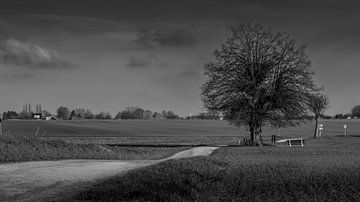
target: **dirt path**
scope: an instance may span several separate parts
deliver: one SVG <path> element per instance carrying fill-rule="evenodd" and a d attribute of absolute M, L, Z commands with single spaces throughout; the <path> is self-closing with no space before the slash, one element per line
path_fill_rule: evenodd
<path fill-rule="evenodd" d="M 126 171 L 151 165 L 170 159 L 176 159 L 197 156 L 204 156 L 209 155 L 219 147 L 196 147 L 191 149 L 180 152 L 168 158 L 161 160 L 138 160 L 130 161 L 108 160 L 73 160 L 47 161 L 27 162 L 6 164 L 0 165 L 0 201 L 16 200 L 19 201 L 38 201 L 58 198 L 58 193 L 66 191 L 70 191 L 74 192 L 86 188 L 86 185 L 101 179 L 113 176 Z"/>

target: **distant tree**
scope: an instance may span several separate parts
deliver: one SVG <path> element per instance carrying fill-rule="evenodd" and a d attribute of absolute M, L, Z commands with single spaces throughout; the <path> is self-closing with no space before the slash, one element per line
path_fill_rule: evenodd
<path fill-rule="evenodd" d="M 77 116 L 74 110 L 72 110 L 70 114 L 70 115 L 69 119 L 72 120 L 76 118 L 77 118 Z"/>
<path fill-rule="evenodd" d="M 358 106 L 353 107 L 351 111 L 351 113 L 352 117 L 356 117 L 354 116 L 359 117 L 360 117 L 360 105 L 356 105 Z"/>
<path fill-rule="evenodd" d="M 344 119 L 345 118 L 343 114 L 339 113 L 341 114 L 337 114 L 333 117 L 336 119 Z"/>
<path fill-rule="evenodd" d="M 105 115 L 104 119 L 109 120 L 113 119 L 113 118 L 109 112 L 106 112 Z"/>
<path fill-rule="evenodd" d="M 87 119 L 94 119 L 94 115 L 90 110 L 86 110 L 85 115 L 84 113 L 84 118 Z"/>
<path fill-rule="evenodd" d="M 167 113 L 164 109 L 161 113 L 161 115 L 165 118 L 167 118 Z"/>
<path fill-rule="evenodd" d="M 323 114 L 322 115 L 321 113 L 320 118 L 325 119 L 332 119 L 333 117 L 329 115 Z"/>
<path fill-rule="evenodd" d="M 220 112 L 217 110 L 211 109 L 207 109 L 208 113 L 208 119 L 219 119 L 220 117 Z"/>
<path fill-rule="evenodd" d="M 70 112 L 68 108 L 63 106 L 62 106 L 58 108 L 57 111 L 57 117 L 62 120 L 68 120 L 70 116 Z"/>
<path fill-rule="evenodd" d="M 100 112 L 100 113 L 95 115 L 95 119 L 105 119 L 105 112 Z"/>
<path fill-rule="evenodd" d="M 126 110 L 122 111 L 121 114 L 121 119 L 142 119 L 143 117 L 144 109 L 143 109 L 139 107 L 127 107 Z"/>
<path fill-rule="evenodd" d="M 46 117 L 51 116 L 51 113 L 45 110 L 42 110 L 42 117 Z"/>
<path fill-rule="evenodd" d="M 6 114 L 5 115 L 6 119 L 16 119 L 21 118 L 19 114 L 17 112 L 13 111 L 8 111 L 4 113 Z M 31 117 L 30 114 L 29 116 Z"/>
<path fill-rule="evenodd" d="M 144 109 L 137 107 L 133 110 L 133 117 L 136 119 L 142 119 L 143 117 Z"/>
<path fill-rule="evenodd" d="M 250 132 L 251 142 L 255 144 L 257 135 L 261 137 L 262 128 L 265 123 L 269 123 L 276 126 L 293 126 L 305 119 L 307 112 L 307 103 L 310 95 L 317 90 L 313 80 L 313 71 L 311 68 L 311 62 L 305 53 L 305 46 L 298 46 L 293 39 L 289 37 L 284 33 L 272 33 L 271 29 L 266 29 L 258 24 L 250 23 L 246 23 L 232 29 L 232 35 L 222 46 L 222 47 L 214 52 L 215 57 L 215 61 L 205 65 L 205 73 L 209 78 L 202 87 L 202 99 L 206 108 L 217 110 L 226 114 L 231 117 L 230 122 L 238 126 L 246 124 Z"/>
<path fill-rule="evenodd" d="M 327 109 L 329 104 L 328 99 L 325 95 L 319 94 L 315 94 L 311 96 L 308 104 L 309 108 L 314 115 L 315 125 L 314 137 L 317 138 L 318 122 L 319 117 L 324 113 L 325 109 Z"/>
<path fill-rule="evenodd" d="M 117 120 L 121 119 L 121 111 L 119 111 L 115 116 L 115 118 L 113 119 Z"/>
<path fill-rule="evenodd" d="M 8 119 L 7 114 L 6 112 L 3 112 L 3 117 L 2 115 L 3 119 L 3 120 L 7 120 Z"/>
<path fill-rule="evenodd" d="M 95 119 L 100 119 L 105 120 L 105 119 L 109 120 L 113 118 L 112 117 L 110 113 L 106 112 L 102 112 L 104 111 L 100 112 L 100 113 L 95 115 Z"/>
<path fill-rule="evenodd" d="M 167 113 L 167 117 L 165 118 L 170 119 L 176 119 L 177 117 L 177 115 L 172 111 L 168 111 Z"/>
<path fill-rule="evenodd" d="M 143 112 L 143 116 L 142 119 L 152 119 L 152 116 L 153 114 L 151 110 L 146 110 Z"/>
<path fill-rule="evenodd" d="M 125 110 L 121 112 L 121 119 L 132 119 L 132 116 L 131 111 Z"/>
<path fill-rule="evenodd" d="M 83 108 L 76 108 L 74 111 L 78 119 L 84 119 L 85 117 L 86 110 Z"/>
<path fill-rule="evenodd" d="M 165 117 L 164 118 L 162 114 L 158 112 L 154 112 L 153 115 L 153 119 L 164 119 Z"/>

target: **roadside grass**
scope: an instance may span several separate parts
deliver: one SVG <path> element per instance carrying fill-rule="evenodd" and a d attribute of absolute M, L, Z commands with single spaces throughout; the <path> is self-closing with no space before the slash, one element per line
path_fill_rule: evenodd
<path fill-rule="evenodd" d="M 123 160 L 150 159 L 160 159 L 165 158 L 180 151 L 187 149 L 187 147 L 124 147 L 103 145 L 91 144 L 80 144 L 72 143 L 60 140 L 45 140 L 33 137 L 27 137 L 19 135 L 0 135 L 0 162 L 13 162 L 26 161 L 49 160 L 72 159 L 119 159 Z"/>
<path fill-rule="evenodd" d="M 219 149 L 211 157 L 198 157 L 186 159 L 172 160 L 148 167 L 132 171 L 125 175 L 111 178 L 96 184 L 90 189 L 77 195 L 75 199 L 79 200 L 126 201 L 240 201 L 360 201 L 360 150 L 358 146 L 359 138 L 355 137 L 342 138 L 337 136 L 332 138 L 324 138 L 304 147 L 227 147 Z"/>

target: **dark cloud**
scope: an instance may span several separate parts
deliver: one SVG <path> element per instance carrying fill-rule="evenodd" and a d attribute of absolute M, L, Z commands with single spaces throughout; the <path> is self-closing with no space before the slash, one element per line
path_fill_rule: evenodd
<path fill-rule="evenodd" d="M 168 64 L 160 59 L 155 55 L 147 55 L 145 56 L 130 56 L 129 58 L 129 62 L 127 65 L 128 67 L 133 68 L 144 68 L 152 66 L 154 67 L 161 68 L 167 68 Z"/>
<path fill-rule="evenodd" d="M 140 30 L 137 34 L 137 38 L 135 42 L 143 45 L 152 47 L 153 46 L 190 46 L 196 44 L 196 40 L 194 36 L 190 33 L 189 32 L 182 29 L 176 29 L 174 30 Z"/>
<path fill-rule="evenodd" d="M 26 42 L 22 42 L 15 39 L 9 39 L 0 44 L 0 62 L 4 64 L 16 65 L 21 66 L 25 66 L 33 68 L 45 68 L 49 69 L 60 68 L 72 68 L 76 67 L 74 64 L 61 58 L 56 51 L 47 49 L 31 43 Z"/>

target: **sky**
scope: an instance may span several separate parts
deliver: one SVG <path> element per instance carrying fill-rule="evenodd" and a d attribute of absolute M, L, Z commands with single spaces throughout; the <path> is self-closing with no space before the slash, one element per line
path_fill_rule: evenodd
<path fill-rule="evenodd" d="M 184 0 L 115 0 L 26 0 L 2 0 L 0 8 L 0 111 L 14 110 L 21 111 L 23 105 L 30 102 L 34 106 L 41 103 L 43 109 L 55 113 L 58 106 L 65 106 L 71 109 L 78 108 L 87 108 L 96 113 L 103 111 L 115 114 L 129 106 L 137 106 L 154 111 L 171 110 L 183 116 L 200 112 L 204 110 L 200 96 L 200 87 L 207 79 L 204 73 L 204 65 L 213 59 L 213 53 L 231 35 L 230 28 L 244 22 L 253 21 L 270 28 L 275 32 L 285 32 L 301 44 L 307 44 L 306 52 L 312 61 L 316 83 L 324 87 L 324 93 L 329 97 L 330 107 L 325 114 L 349 113 L 352 107 L 360 103 L 359 61 L 360 51 L 360 1 L 354 0 Z"/>

